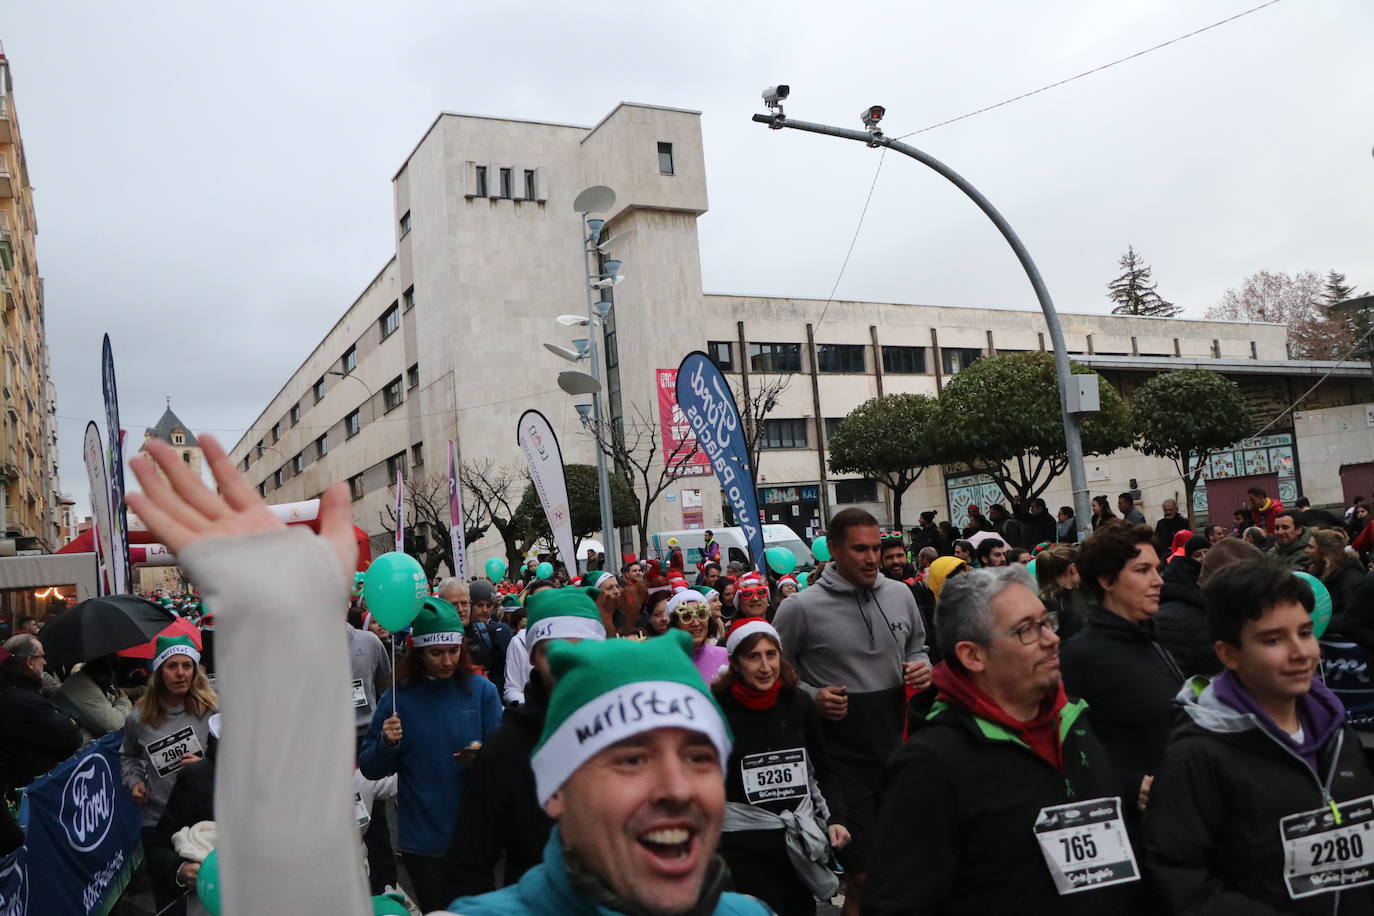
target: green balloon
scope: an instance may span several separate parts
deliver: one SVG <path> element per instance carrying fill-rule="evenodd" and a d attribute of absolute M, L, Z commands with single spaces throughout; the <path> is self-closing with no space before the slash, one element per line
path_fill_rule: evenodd
<path fill-rule="evenodd" d="M 220 893 L 220 879 L 217 854 L 217 849 L 212 849 L 203 861 L 196 877 L 196 891 L 201 903 L 212 916 L 220 916 L 222 909 Z"/>
<path fill-rule="evenodd" d="M 818 561 L 824 562 L 831 560 L 831 554 L 828 547 L 828 541 L 826 535 L 822 535 L 817 537 L 812 541 L 811 550 L 813 557 Z"/>
<path fill-rule="evenodd" d="M 496 583 L 505 577 L 507 566 L 506 562 L 503 558 L 497 557 L 492 557 L 487 560 L 485 564 L 485 570 L 486 576 L 491 582 Z"/>
<path fill-rule="evenodd" d="M 543 579 L 551 579 L 555 573 L 551 563 L 546 561 L 538 564 L 535 572 L 536 578 Z"/>
<path fill-rule="evenodd" d="M 352 593 L 352 597 L 357 598 L 362 594 L 366 574 L 363 572 L 354 572 L 354 581 Z"/>
<path fill-rule="evenodd" d="M 1311 616 L 1313 624 L 1313 635 L 1318 638 L 1324 634 L 1330 623 L 1332 615 L 1332 599 L 1329 591 L 1321 580 L 1307 572 L 1298 571 L 1293 573 L 1309 585 L 1315 597 L 1315 603 Z"/>
<path fill-rule="evenodd" d="M 765 558 L 770 569 L 779 576 L 786 575 L 796 569 L 796 558 L 790 549 L 783 547 L 773 547 L 765 549 Z"/>
<path fill-rule="evenodd" d="M 410 912 L 397 892 L 375 896 L 371 898 L 373 916 L 409 916 Z"/>
<path fill-rule="evenodd" d="M 376 558 L 369 567 L 364 577 L 363 596 L 369 612 L 382 627 L 393 632 L 401 630 L 410 624 L 421 608 L 423 601 L 428 595 L 428 584 L 423 568 L 412 556 L 401 552 L 389 552 Z"/>
<path fill-rule="evenodd" d="M 809 572 L 803 572 L 797 575 L 798 586 L 799 590 L 806 588 L 809 583 Z"/>
<path fill-rule="evenodd" d="M 1036 560 L 1032 559 L 1026 566 L 1028 572 L 1029 572 L 1033 579 L 1035 579 L 1037 575 L 1036 572 Z"/>

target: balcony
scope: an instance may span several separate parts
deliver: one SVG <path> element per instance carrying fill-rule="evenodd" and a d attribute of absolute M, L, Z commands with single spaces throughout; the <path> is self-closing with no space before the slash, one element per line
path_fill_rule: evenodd
<path fill-rule="evenodd" d="M 7 221 L 0 219 L 0 265 L 6 271 L 14 269 L 14 258 L 12 234 Z M 0 211 L 0 217 L 3 217 L 4 213 Z"/>
<path fill-rule="evenodd" d="M 17 132 L 14 127 L 9 110 L 8 97 L 0 94 L 0 143 L 15 143 Z"/>
<path fill-rule="evenodd" d="M 7 157 L 0 156 L 0 198 L 12 198 L 16 196 L 16 182 L 12 173 L 10 164 Z"/>

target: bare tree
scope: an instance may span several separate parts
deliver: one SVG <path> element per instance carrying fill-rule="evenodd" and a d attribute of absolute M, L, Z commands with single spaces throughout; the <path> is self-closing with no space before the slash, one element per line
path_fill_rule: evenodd
<path fill-rule="evenodd" d="M 695 438 L 681 439 L 670 450 L 662 443 L 658 426 L 636 404 L 633 417 L 602 431 L 589 423 L 587 430 L 604 454 L 613 460 L 618 473 L 625 479 L 638 498 L 639 511 L 636 523 L 639 556 L 647 553 L 647 537 L 651 507 L 674 482 L 687 476 L 693 460 L 700 450 Z"/>
<path fill-rule="evenodd" d="M 1348 322 L 1324 308 L 1325 281 L 1316 271 L 1303 271 L 1293 275 L 1281 272 L 1259 271 L 1246 279 L 1239 289 L 1228 289 L 1219 304 L 1209 309 L 1205 317 L 1281 323 L 1286 326 L 1289 357 L 1297 359 L 1338 359 L 1353 343 L 1353 336 Z"/>
<path fill-rule="evenodd" d="M 490 526 L 495 527 L 503 540 L 509 569 L 518 570 L 522 561 L 521 541 L 524 533 L 517 511 L 524 490 L 525 478 L 517 469 L 486 459 L 477 463 L 464 462 L 459 469 L 460 484 L 472 495 L 474 510 L 481 513 Z"/>
<path fill-rule="evenodd" d="M 449 532 L 451 518 L 447 481 L 439 479 L 429 481 L 412 479 L 407 481 L 404 502 L 408 529 L 426 536 L 412 538 L 414 553 L 430 579 L 434 578 L 441 564 L 446 564 L 449 570 L 455 569 Z M 471 543 L 481 538 L 491 524 L 490 513 L 482 503 L 463 503 L 464 535 L 466 543 Z M 394 502 L 389 502 L 379 515 L 381 526 L 393 540 L 396 526 Z"/>
<path fill-rule="evenodd" d="M 745 445 L 750 467 L 757 482 L 762 443 L 762 433 L 765 419 L 776 407 L 779 396 L 790 386 L 793 375 L 755 376 L 761 381 L 751 390 L 742 374 L 738 381 L 732 380 L 730 384 L 740 410 L 744 428 Z"/>

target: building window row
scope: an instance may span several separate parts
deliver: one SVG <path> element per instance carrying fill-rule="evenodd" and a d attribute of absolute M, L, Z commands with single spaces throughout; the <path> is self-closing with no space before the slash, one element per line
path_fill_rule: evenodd
<path fill-rule="evenodd" d="M 798 373 L 803 371 L 803 345 L 799 343 L 767 342 L 748 343 L 749 371 L 763 373 Z M 862 374 L 869 371 L 868 346 L 861 344 L 816 344 L 816 372 L 823 374 Z M 885 346 L 881 347 L 882 372 L 890 374 L 924 375 L 930 372 L 927 347 L 915 346 Z M 984 354 L 981 348 L 942 347 L 940 351 L 941 367 L 945 375 L 953 375 L 967 368 Z M 707 341 L 707 354 L 722 372 L 738 371 L 734 354 L 735 344 L 731 341 Z"/>
<path fill-rule="evenodd" d="M 762 426 L 760 440 L 763 449 L 782 449 L 805 448 L 808 444 L 808 421 L 804 419 L 764 419 Z"/>
<path fill-rule="evenodd" d="M 528 168 L 469 162 L 465 165 L 466 173 L 465 197 L 545 202 L 547 198 L 546 168 Z"/>

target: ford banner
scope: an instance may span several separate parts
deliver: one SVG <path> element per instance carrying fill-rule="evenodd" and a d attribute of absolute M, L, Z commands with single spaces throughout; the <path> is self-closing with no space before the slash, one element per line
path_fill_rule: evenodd
<path fill-rule="evenodd" d="M 106 914 L 120 896 L 141 857 L 140 836 L 141 812 L 120 780 L 119 751 L 124 733 L 118 732 L 99 739 L 28 786 L 18 818 L 26 836 L 23 847 L 0 860 L 0 912 L 6 916 L 45 916 L 49 914 Z"/>
<path fill-rule="evenodd" d="M 734 516 L 734 521 L 744 532 L 756 567 L 766 575 L 764 544 L 753 471 L 749 464 L 741 418 L 733 396 L 723 375 L 705 353 L 695 350 L 683 359 L 678 369 L 676 381 L 676 400 L 701 448 L 709 459 Z"/>

